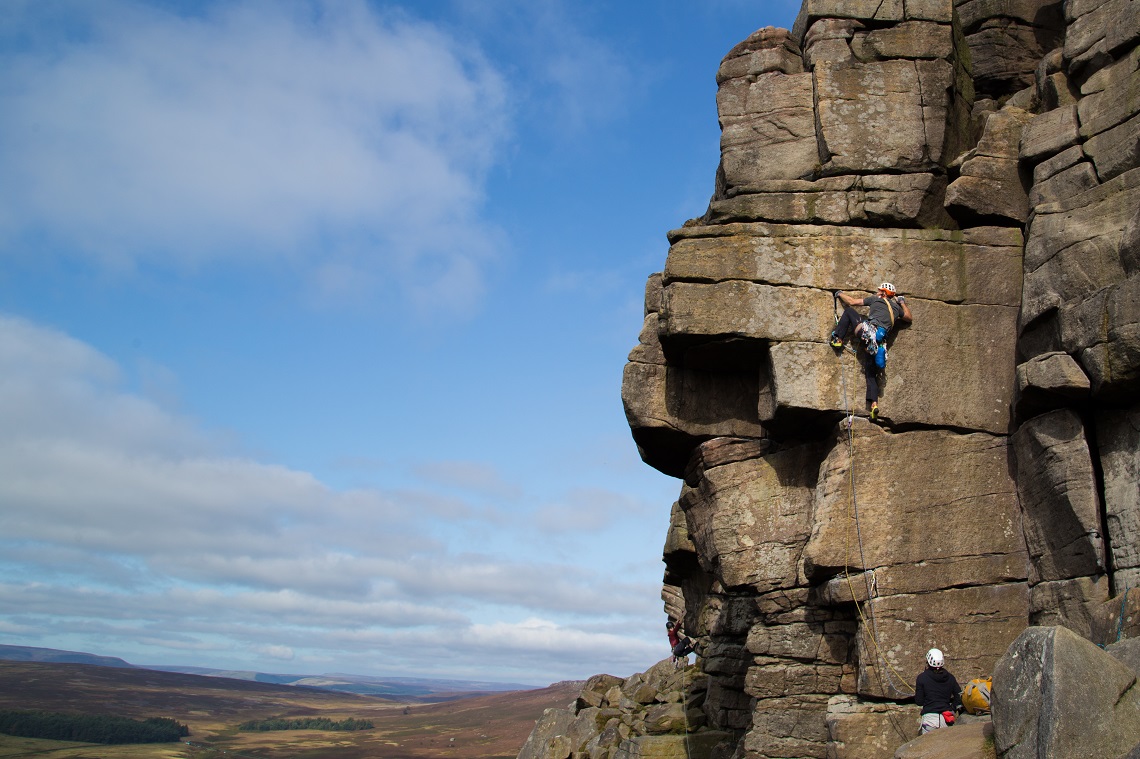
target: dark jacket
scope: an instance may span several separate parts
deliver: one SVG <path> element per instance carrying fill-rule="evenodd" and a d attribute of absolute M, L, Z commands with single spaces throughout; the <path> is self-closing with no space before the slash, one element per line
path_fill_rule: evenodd
<path fill-rule="evenodd" d="M 960 702 L 961 689 L 953 675 L 943 668 L 934 669 L 929 667 L 917 677 L 915 689 L 915 703 L 921 706 L 921 714 L 940 713 L 947 711 L 953 711 Z"/>

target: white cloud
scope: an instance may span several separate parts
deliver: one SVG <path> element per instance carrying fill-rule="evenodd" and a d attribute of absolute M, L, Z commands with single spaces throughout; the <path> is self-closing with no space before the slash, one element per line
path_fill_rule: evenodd
<path fill-rule="evenodd" d="M 536 526 L 542 531 L 556 533 L 571 531 L 586 533 L 601 533 L 621 519 L 640 516 L 646 513 L 645 503 L 640 499 L 598 488 L 576 488 L 567 493 L 563 501 L 541 507 L 534 514 Z"/>
<path fill-rule="evenodd" d="M 471 461 L 435 461 L 420 463 L 414 467 L 414 472 L 426 482 L 471 491 L 506 500 L 517 500 L 522 494 L 520 488 L 516 485 L 505 481 L 499 472 L 493 467 L 487 464 Z"/>
<path fill-rule="evenodd" d="M 63 333 L 0 315 L 0 545 L 0 635 L 15 642 L 58 647 L 71 641 L 140 662 L 179 661 L 186 654 L 281 661 L 277 654 L 292 649 L 295 661 L 366 662 L 369 651 L 383 651 L 414 670 L 417 665 L 437 673 L 503 666 L 513 672 L 588 673 L 601 661 L 627 662 L 655 648 L 638 642 L 639 623 L 658 614 L 656 583 L 627 579 L 592 559 L 607 552 L 594 533 L 620 514 L 635 514 L 639 503 L 599 490 L 568 493 L 558 513 L 529 517 L 525 497 L 511 504 L 511 513 L 480 504 L 497 492 L 518 496 L 518 489 L 491 468 L 470 462 L 423 462 L 420 471 L 448 490 L 335 490 L 312 474 L 221 451 L 194 421 L 123 389 L 124 373 L 106 356 Z"/>
<path fill-rule="evenodd" d="M 0 238 L 0 251 L 12 256 L 35 242 L 39 256 L 46 241 L 73 255 L 93 257 L 110 266 L 131 267 L 140 262 L 178 267 L 238 259 L 284 262 L 308 274 L 326 294 L 340 296 L 366 283 L 401 282 L 405 297 L 426 304 L 464 306 L 479 294 L 484 269 L 494 255 L 498 233 L 479 220 L 484 176 L 505 139 L 509 124 L 505 83 L 472 45 L 408 17 L 377 12 L 361 0 L 273 2 L 255 0 L 207 5 L 201 15 L 183 15 L 123 0 L 97 4 L 72 3 L 66 22 L 55 20 L 38 3 L 19 6 L 0 20 L 0 30 L 10 35 L 31 29 L 52 35 L 51 45 L 8 47 L 0 56 Z"/>
<path fill-rule="evenodd" d="M 258 647 L 258 652 L 271 658 L 286 661 L 292 661 L 295 655 L 293 650 L 290 646 L 271 645 Z"/>
<path fill-rule="evenodd" d="M 483 35 L 496 38 L 527 62 L 524 84 L 528 89 L 525 100 L 528 116 L 563 143 L 579 138 L 599 125 L 615 122 L 629 112 L 631 101 L 644 95 L 637 78 L 646 71 L 636 71 L 636 62 L 629 61 L 627 51 L 613 45 L 613 36 L 600 34 L 589 27 L 598 21 L 589 17 L 596 12 L 590 5 L 559 0 L 455 0 L 455 4 L 468 23 L 480 29 Z"/>

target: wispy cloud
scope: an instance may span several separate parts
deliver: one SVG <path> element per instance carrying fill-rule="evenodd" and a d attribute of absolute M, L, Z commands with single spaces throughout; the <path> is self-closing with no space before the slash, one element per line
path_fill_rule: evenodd
<path fill-rule="evenodd" d="M 521 496 L 521 490 L 517 485 L 507 482 L 495 468 L 487 464 L 470 461 L 439 461 L 421 463 L 415 467 L 415 473 L 426 482 L 476 492 L 501 499 L 516 500 Z"/>
<path fill-rule="evenodd" d="M 365 652 L 414 646 L 399 655 L 405 666 L 446 673 L 424 650 L 447 649 L 449 665 L 466 666 L 458 655 L 517 657 L 556 677 L 649 651 L 634 631 L 657 611 L 654 583 L 629 581 L 592 562 L 594 535 L 618 518 L 635 518 L 644 504 L 600 489 L 571 491 L 551 507 L 534 512 L 521 490 L 488 466 L 469 462 L 423 462 L 418 470 L 429 477 L 424 489 L 335 489 L 309 473 L 222 451 L 196 422 L 125 389 L 125 373 L 105 355 L 63 333 L 20 319 L 0 316 L 0 550 L 0 635 L 55 643 L 78 631 L 116 651 L 145 647 L 157 661 L 197 649 L 260 657 L 303 663 L 333 656 L 339 661 L 365 660 Z M 496 494 L 513 497 L 509 511 L 494 508 Z M 573 656 L 549 658 L 560 647 Z M 477 537 L 493 533 L 494 545 Z"/>
<path fill-rule="evenodd" d="M 524 116 L 544 124 L 549 134 L 564 142 L 579 139 L 590 129 L 619 120 L 628 113 L 631 101 L 644 95 L 638 84 L 639 64 L 631 59 L 627 51 L 614 45 L 612 36 L 603 34 L 595 26 L 602 22 L 589 18 L 597 12 L 588 5 L 558 0 L 454 0 L 457 8 L 467 22 L 481 30 L 481 35 L 513 50 L 512 58 L 523 60 L 526 70 L 519 72 L 518 80 L 527 90 L 524 100 L 528 109 Z"/>
<path fill-rule="evenodd" d="M 45 242 L 68 255 L 92 257 L 110 267 L 192 267 L 236 260 L 295 267 L 330 297 L 398 282 L 402 296 L 420 305 L 469 305 L 481 292 L 484 271 L 496 254 L 500 233 L 479 220 L 484 178 L 511 128 L 506 83 L 469 42 L 456 40 L 427 23 L 375 10 L 361 0 L 274 2 L 254 0 L 206 5 L 200 14 L 185 15 L 124 0 L 68 4 L 65 18 L 34 2 L 9 7 L 0 18 L 0 31 L 9 43 L 0 47 L 0 221 L 0 252 L 17 256 L 34 241 L 37 255 L 45 255 Z M 49 37 L 52 44 L 18 44 L 20 33 Z"/>

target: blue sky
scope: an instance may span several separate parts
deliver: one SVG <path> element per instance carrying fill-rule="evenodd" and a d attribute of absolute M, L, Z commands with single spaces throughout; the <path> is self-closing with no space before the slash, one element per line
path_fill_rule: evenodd
<path fill-rule="evenodd" d="M 715 70 L 726 51 L 760 26 L 790 26 L 800 3 L 733 0 L 640 3 L 543 0 L 128 2 L 7 1 L 0 16 L 0 643 L 91 651 L 132 661 L 285 672 L 464 677 L 539 684 L 604 672 L 626 676 L 664 657 L 660 550 L 679 483 L 641 464 L 621 411 L 620 372 L 640 330 L 644 278 L 664 265 L 667 231 L 705 212 L 718 159 Z"/>

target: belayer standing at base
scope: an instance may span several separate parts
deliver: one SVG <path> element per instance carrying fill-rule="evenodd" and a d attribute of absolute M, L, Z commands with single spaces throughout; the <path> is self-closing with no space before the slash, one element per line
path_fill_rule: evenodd
<path fill-rule="evenodd" d="M 900 320 L 907 323 L 912 321 L 911 311 L 902 296 L 896 296 L 895 286 L 889 282 L 882 282 L 879 287 L 877 294 L 860 299 L 838 290 L 834 291 L 835 298 L 843 303 L 845 308 L 829 338 L 829 343 L 833 348 L 842 349 L 845 340 L 851 332 L 861 339 L 867 354 L 863 362 L 866 379 L 866 395 L 871 418 L 875 419 L 878 415 L 879 375 L 886 365 L 886 339 Z M 868 307 L 868 313 L 865 317 L 853 308 L 860 305 Z"/>
<path fill-rule="evenodd" d="M 961 704 L 961 689 L 953 675 L 944 668 L 944 656 L 939 649 L 933 648 L 928 651 L 926 659 L 927 667 L 916 679 L 914 702 L 921 708 L 921 720 L 920 733 L 925 733 L 954 724 L 956 711 Z"/>

